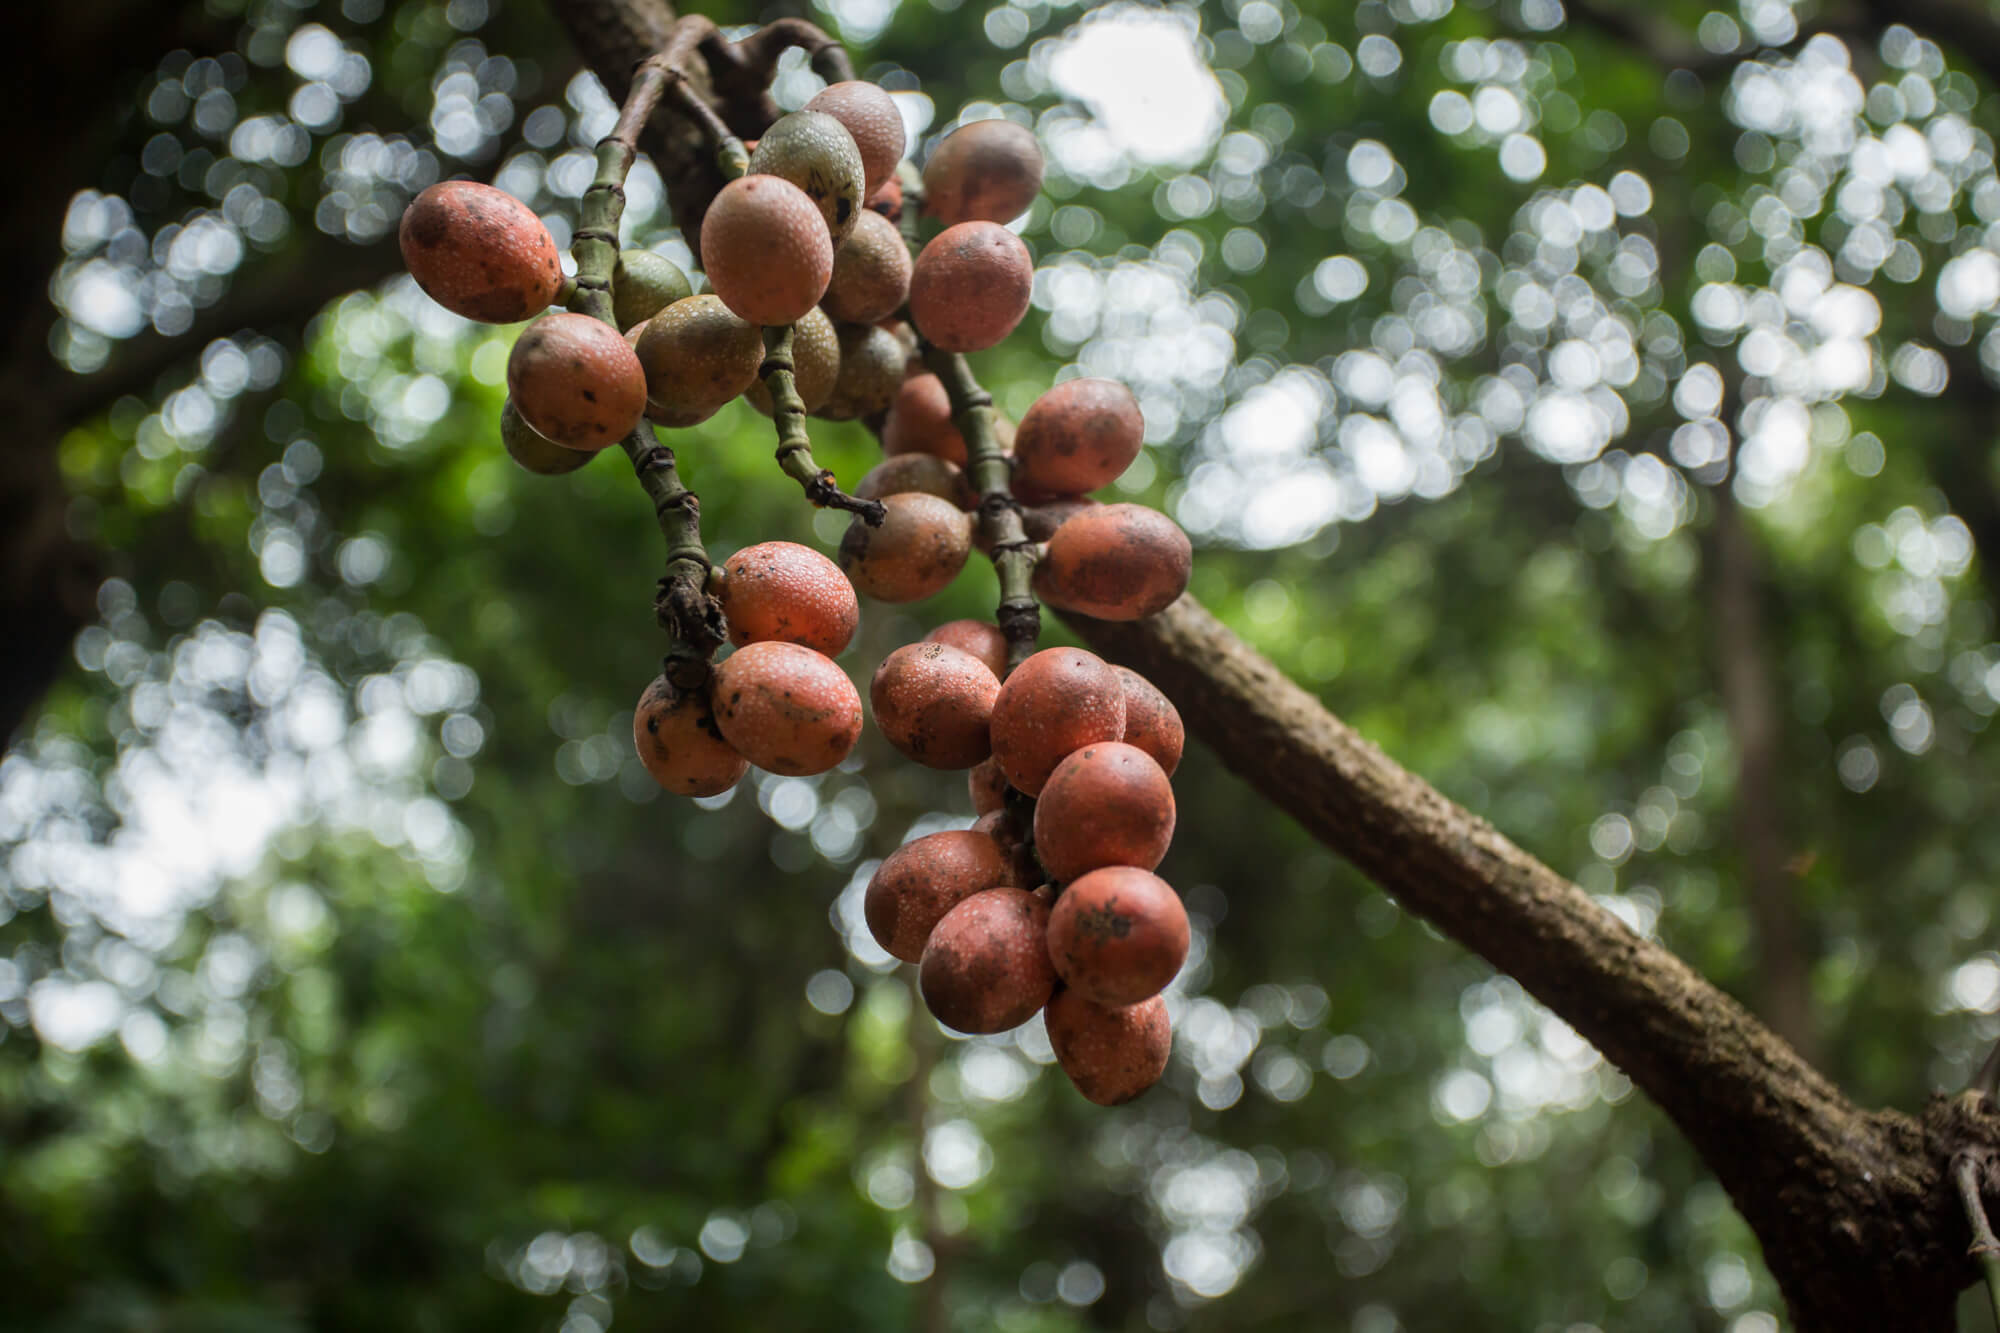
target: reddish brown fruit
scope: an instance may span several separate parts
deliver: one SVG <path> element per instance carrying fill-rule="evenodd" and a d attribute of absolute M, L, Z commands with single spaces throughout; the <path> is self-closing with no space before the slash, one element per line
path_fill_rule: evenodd
<path fill-rule="evenodd" d="M 832 242 L 818 206 L 798 187 L 774 175 L 748 175 L 727 183 L 712 202 L 701 227 L 702 266 L 716 295 L 741 319 L 760 326 L 782 326 L 795 322 L 818 302 L 830 281 L 833 258 Z"/>
<path fill-rule="evenodd" d="M 929 494 L 905 493 L 885 498 L 886 520 L 877 528 L 856 515 L 842 541 L 838 561 L 857 590 L 877 599 L 894 603 L 918 601 L 939 592 L 957 576 L 969 553 L 974 519 L 949 502 Z"/>
<path fill-rule="evenodd" d="M 1058 647 L 1035 653 L 1008 675 L 995 702 L 992 726 L 994 755 L 1012 786 L 1030 795 L 1038 795 L 1057 766 L 1071 753 L 1086 746 L 1121 739 L 1125 723 L 1123 688 L 1111 665 L 1081 649 Z"/>
<path fill-rule="evenodd" d="M 427 188 L 408 207 L 400 222 L 399 241 L 405 265 L 422 290 L 444 307 L 466 318 L 491 323 L 511 323 L 530 318 L 550 306 L 564 280 L 559 254 L 550 233 L 531 209 L 496 188 L 470 181 L 446 181 Z"/>
<path fill-rule="evenodd" d="M 925 211 L 949 225 L 975 220 L 1007 223 L 1028 209 L 1041 189 L 1044 159 L 1031 129 L 1003 120 L 984 120 L 963 125 L 946 137 L 935 149 L 924 167 Z"/>
<path fill-rule="evenodd" d="M 793 324 L 794 387 L 807 413 L 814 413 L 823 407 L 833 394 L 840 373 L 840 343 L 835 327 L 822 310 L 815 306 Z M 766 416 L 774 416 L 771 396 L 761 377 L 753 381 L 746 393 L 747 398 L 758 411 Z"/>
<path fill-rule="evenodd" d="M 966 619 L 949 622 L 934 629 L 926 637 L 927 641 L 946 644 L 972 655 L 984 663 L 998 679 L 1007 674 L 1008 645 L 1004 635 L 997 626 L 987 622 Z"/>
<path fill-rule="evenodd" d="M 902 381 L 883 428 L 882 441 L 885 454 L 892 456 L 910 453 L 925 453 L 941 458 L 963 468 L 968 458 L 965 440 L 953 422 L 947 392 L 938 376 L 926 373 L 911 376 Z"/>
<path fill-rule="evenodd" d="M 864 210 L 847 239 L 835 254 L 832 276 L 821 304 L 829 315 L 838 320 L 870 324 L 896 312 L 907 299 L 912 271 L 910 252 L 895 224 L 877 213 Z"/>
<path fill-rule="evenodd" d="M 779 641 L 798 644 L 830 657 L 844 651 L 858 624 L 859 610 L 852 586 L 834 563 L 818 551 L 793 543 L 773 540 L 739 550 L 724 563 L 720 600 L 728 622 L 731 642 L 740 647 L 754 642 Z"/>
<path fill-rule="evenodd" d="M 833 393 L 817 414 L 831 420 L 844 420 L 871 417 L 888 410 L 904 378 L 906 356 L 898 339 L 889 331 L 869 326 L 848 325 L 838 327 L 840 366 Z"/>
<path fill-rule="evenodd" d="M 883 460 L 861 478 L 854 490 L 856 497 L 879 499 L 895 494 L 924 493 L 949 501 L 962 510 L 972 510 L 978 499 L 960 467 L 932 455 L 918 453 L 897 455 Z"/>
<path fill-rule="evenodd" d="M 869 883 L 864 899 L 864 917 L 878 945 L 904 962 L 919 962 L 936 923 L 956 905 L 972 895 L 1011 883 L 1008 857 L 992 838 L 974 832 L 950 831 L 925 836 L 903 845 L 884 860 Z"/>
<path fill-rule="evenodd" d="M 868 193 L 872 194 L 893 178 L 905 151 L 905 127 L 901 114 L 889 93 L 874 83 L 858 80 L 835 83 L 825 88 L 808 101 L 803 109 L 832 116 L 846 128 L 860 153 Z"/>
<path fill-rule="evenodd" d="M 595 451 L 616 443 L 637 429 L 646 405 L 646 378 L 632 346 L 611 326 L 584 315 L 560 312 L 543 316 L 521 333 L 510 354 L 506 375 L 510 398 L 524 421 L 542 436 L 565 447 Z"/>
<path fill-rule="evenodd" d="M 1165 1071 L 1171 1053 L 1172 1033 L 1165 1001 L 1158 996 L 1130 1006 L 1106 1007 L 1092 1002 L 1073 989 L 1062 989 L 1051 999 L 1044 1014 L 1048 1035 L 1059 1064 L 1085 1099 L 1101 1106 L 1113 1106 L 1132 1100 L 1156 1083 Z"/>
<path fill-rule="evenodd" d="M 1057 608 L 1104 620 L 1123 621 L 1140 619 L 1164 609 L 1185 591 L 1190 577 L 1192 552 L 1188 536 L 1167 516 L 1140 504 L 1109 504 L 1071 517 L 1049 540 L 1046 555 L 1034 570 L 1033 587 L 1038 596 Z"/>
<path fill-rule="evenodd" d="M 1026 890 L 1007 886 L 975 894 L 956 905 L 937 923 L 923 952 L 919 973 L 920 988 L 930 1012 L 949 1028 L 968 1033 L 997 1033 L 1020 1025 L 1046 1004 L 1055 987 L 1056 977 L 1046 946 L 1049 906 Z"/>
<path fill-rule="evenodd" d="M 1057 530 L 1073 516 L 1101 506 L 1101 502 L 1089 497 L 1080 496 L 1030 504 L 1023 512 L 1024 531 L 1030 540 L 1045 542 L 1052 538 Z"/>
<path fill-rule="evenodd" d="M 1003 809 L 996 809 L 978 816 L 973 825 L 971 831 L 990 837 L 1004 853 L 1010 853 L 1023 842 L 1023 832 L 1011 812 Z"/>
<path fill-rule="evenodd" d="M 993 703 L 1001 686 L 996 676 L 974 656 L 947 645 L 927 641 L 898 648 L 886 657 L 871 679 L 870 700 L 878 729 L 901 753 L 927 767 L 943 770 L 968 769 L 991 755 L 989 727 Z"/>
<path fill-rule="evenodd" d="M 715 669 L 711 690 L 716 720 L 724 738 L 752 763 L 771 772 L 795 777 L 826 772 L 845 759 L 861 733 L 862 713 L 859 694 L 844 672 L 826 656 L 798 644 L 763 641 L 740 648 Z"/>
<path fill-rule="evenodd" d="M 883 216 L 893 223 L 899 223 L 904 205 L 904 193 L 900 178 L 893 176 L 871 195 L 866 204 L 866 208 Z"/>
<path fill-rule="evenodd" d="M 1025 244 L 1007 228 L 994 222 L 974 221 L 952 226 L 928 242 L 913 266 L 909 291 L 910 317 L 927 339 L 938 347 L 955 352 L 979 351 L 999 344 L 1019 324 L 1030 304 L 1034 264 Z"/>
<path fill-rule="evenodd" d="M 1072 989 L 1100 1005 L 1133 1004 L 1157 994 L 1174 978 L 1185 961 L 1191 939 L 1188 919 L 1177 893 L 1155 874 L 1133 867 L 1112 865 L 1074 880 L 1057 900 L 1049 921 L 1048 950 L 1057 971 Z"/>
<path fill-rule="evenodd" d="M 1160 765 L 1138 747 L 1121 742 L 1107 742 L 1080 748 L 1059 763 L 1040 794 L 1033 821 L 1038 855 L 1053 880 L 1070 881 L 1102 867 L 1116 865 L 1155 869 L 1170 846 L 1177 814 L 1171 783 Z"/>
<path fill-rule="evenodd" d="M 661 424 L 676 428 L 698 424 L 748 389 L 755 380 L 765 354 L 760 331 L 731 312 L 715 294 L 704 294 L 673 303 L 637 328 L 636 351 L 645 374 L 648 399 L 647 414 Z"/>
<path fill-rule="evenodd" d="M 1138 402 L 1127 386 L 1110 379 L 1082 378 L 1056 385 L 1037 399 L 1022 418 L 1015 440 L 1016 467 L 1012 481 L 1018 495 L 1040 491 L 1053 495 L 1078 495 L 1107 485 L 1123 473 L 1142 448 L 1144 425 Z"/>
<path fill-rule="evenodd" d="M 996 760 L 989 758 L 972 767 L 968 774 L 968 787 L 975 813 L 983 816 L 1003 809 L 1008 783 Z"/>
<path fill-rule="evenodd" d="M 1176 708 L 1158 688 L 1137 672 L 1122 666 L 1114 666 L 1124 688 L 1126 703 L 1126 721 L 1124 741 L 1148 753 L 1166 774 L 1171 775 L 1176 769 L 1183 753 L 1185 740 L 1184 724 Z"/>
<path fill-rule="evenodd" d="M 745 773 L 749 762 L 721 738 L 705 693 L 680 693 L 662 676 L 656 678 L 643 693 L 634 716 L 634 745 L 645 769 L 663 789 L 680 795 L 701 797 L 717 795 L 734 785 Z"/>

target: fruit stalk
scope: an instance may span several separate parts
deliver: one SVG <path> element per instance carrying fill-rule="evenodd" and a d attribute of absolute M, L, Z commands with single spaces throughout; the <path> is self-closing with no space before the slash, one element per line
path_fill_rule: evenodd
<path fill-rule="evenodd" d="M 1036 559 L 1036 545 L 1027 538 L 1018 501 L 1009 493 L 1010 468 L 998 438 L 991 396 L 979 385 L 963 355 L 945 351 L 926 342 L 921 344 L 924 363 L 944 384 L 955 424 L 966 443 L 968 462 L 966 472 L 979 496 L 978 515 L 981 537 L 989 549 L 1001 586 L 996 621 L 1008 643 L 1008 667 L 1017 666 L 1034 652 L 1040 628 L 1040 606 L 1031 588 Z"/>
<path fill-rule="evenodd" d="M 650 427 L 643 423 L 620 443 L 652 504 L 667 548 L 667 561 L 655 604 L 656 617 L 671 639 L 662 672 L 680 689 L 696 689 L 706 680 L 709 658 L 726 636 L 719 608 L 704 589 L 712 565 L 700 535 L 698 498 L 680 481 L 673 450 L 659 444 Z M 675 67 L 682 43 L 672 44 L 641 64 L 612 131 L 596 149 L 597 173 L 581 201 L 580 222 L 571 247 L 578 267 L 571 307 L 616 328 L 612 284 L 619 253 L 619 226 L 624 204 L 624 183 L 637 156 L 637 138 L 669 86 L 685 86 Z"/>
<path fill-rule="evenodd" d="M 771 401 L 773 419 L 778 441 L 775 455 L 783 471 L 801 485 L 808 500 L 817 507 L 838 509 L 859 515 L 871 526 L 880 527 L 887 512 L 880 500 L 860 500 L 842 491 L 832 471 L 819 467 L 812 455 L 804 404 L 797 391 L 793 353 L 793 326 L 763 330 L 766 354 L 759 373 Z"/>

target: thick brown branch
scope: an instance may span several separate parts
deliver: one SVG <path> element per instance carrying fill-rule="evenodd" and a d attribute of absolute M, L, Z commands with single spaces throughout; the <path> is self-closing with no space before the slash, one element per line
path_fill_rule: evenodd
<path fill-rule="evenodd" d="M 1412 910 L 1504 970 L 1592 1042 L 1670 1115 L 1717 1174 L 1759 1237 L 1801 1329 L 1949 1329 L 1954 1292 L 1969 1279 L 1943 1166 L 1922 1125 L 1902 1115 L 1861 1113 L 1786 1043 L 1664 947 L 1635 933 L 1577 888 L 1381 753 L 1189 597 L 1154 618 L 1118 624 L 1067 617 L 1098 651 L 1141 672 L 1160 686 L 1228 767 Z"/>

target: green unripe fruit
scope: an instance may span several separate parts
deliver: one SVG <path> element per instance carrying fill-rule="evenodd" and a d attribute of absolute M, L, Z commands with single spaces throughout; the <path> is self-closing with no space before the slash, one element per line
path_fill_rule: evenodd
<path fill-rule="evenodd" d="M 832 116 L 818 111 L 800 111 L 781 117 L 761 138 L 749 161 L 749 173 L 777 176 L 800 188 L 819 208 L 835 248 L 850 234 L 867 196 L 861 153 L 844 125 Z"/>
<path fill-rule="evenodd" d="M 562 475 L 579 469 L 591 461 L 595 453 L 567 448 L 543 437 L 525 422 L 510 399 L 503 407 L 500 422 L 500 433 L 503 445 L 514 461 L 529 472 L 541 475 Z"/>
<path fill-rule="evenodd" d="M 676 302 L 648 320 L 637 340 L 637 354 L 645 375 L 648 417 L 670 427 L 692 426 L 708 418 L 754 383 L 764 355 L 760 330 L 737 317 L 713 294 L 704 294 Z"/>
<path fill-rule="evenodd" d="M 903 381 L 907 357 L 901 342 L 892 334 L 874 326 L 848 325 L 839 328 L 840 358 L 838 375 L 832 393 L 817 414 L 832 420 L 848 420 L 872 416 L 887 410 Z"/>
<path fill-rule="evenodd" d="M 674 302 L 685 299 L 694 293 L 689 279 L 673 262 L 651 251 L 627 250 L 620 253 L 613 275 L 614 318 L 619 330 L 629 330 Z"/>

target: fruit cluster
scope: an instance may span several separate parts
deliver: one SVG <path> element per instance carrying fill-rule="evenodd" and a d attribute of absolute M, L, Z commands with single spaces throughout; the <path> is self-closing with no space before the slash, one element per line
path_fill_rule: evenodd
<path fill-rule="evenodd" d="M 1162 1072 L 1171 1040 L 1161 991 L 1185 961 L 1189 924 L 1176 894 L 1152 872 L 1166 852 L 1176 817 L 1168 776 L 1179 760 L 1183 729 L 1171 703 L 1141 677 L 1072 648 L 1031 653 L 1037 601 L 1099 619 L 1135 619 L 1161 610 L 1187 587 L 1192 549 L 1173 521 L 1142 506 L 1092 500 L 1138 456 L 1144 424 L 1134 395 L 1115 381 L 1079 378 L 1050 388 L 1012 428 L 993 415 L 958 355 L 998 345 L 1029 308 L 1033 261 L 1007 222 L 1028 210 L 1040 188 L 1043 162 L 1030 130 L 999 120 L 965 124 L 933 149 L 920 176 L 904 162 L 903 119 L 885 91 L 845 80 L 772 123 L 705 212 L 698 237 L 706 294 L 660 255 L 615 249 L 617 207 L 586 196 L 576 281 L 565 280 L 550 233 L 526 207 L 487 186 L 451 181 L 423 192 L 404 216 L 400 238 L 410 273 L 439 303 L 470 318 L 504 323 L 534 317 L 509 357 L 502 443 L 532 472 L 565 473 L 621 442 L 644 476 L 662 454 L 642 425 L 693 426 L 741 395 L 777 421 L 780 460 L 807 449 L 804 414 L 877 423 L 886 456 L 846 497 L 826 473 L 813 498 L 857 511 L 834 561 L 807 547 L 775 540 L 741 548 L 699 585 L 734 650 L 711 667 L 656 679 L 643 694 L 633 722 L 638 755 L 665 790 L 696 797 L 725 792 L 751 765 L 789 776 L 825 772 L 845 759 L 863 730 L 860 693 L 835 661 L 859 624 L 858 591 L 885 602 L 918 602 L 949 585 L 978 545 L 1002 568 L 1001 623 L 958 621 L 890 654 L 874 674 L 869 697 L 878 728 L 901 753 L 930 768 L 969 770 L 978 824 L 913 842 L 885 860 L 867 895 L 868 922 L 887 951 L 920 966 L 920 989 L 937 1018 L 962 1032 L 1000 1032 L 1045 1009 L 1058 1061 L 1088 1098 L 1108 1105 L 1137 1095 Z M 615 195 L 632 147 L 613 134 L 595 187 Z M 701 115 L 724 163 L 744 156 L 713 116 Z M 942 228 L 910 258 L 921 215 Z M 543 312 L 560 298 L 591 313 Z M 644 122 L 629 102 L 620 133 Z"/>
<path fill-rule="evenodd" d="M 1177 817 L 1169 776 L 1180 760 L 1184 730 L 1174 706 L 1142 676 L 1077 648 L 1051 648 L 1032 655 L 1001 682 L 989 668 L 999 631 L 978 622 L 954 622 L 885 659 L 870 688 L 879 727 L 905 753 L 936 767 L 970 767 L 968 780 L 978 819 L 969 831 L 936 833 L 906 844 L 883 862 L 865 893 L 865 918 L 879 945 L 898 959 L 919 964 L 920 993 L 933 1014 L 950 1028 L 973 1033 L 1004 1032 L 1043 1010 L 1058 1063 L 1088 1100 L 1107 1105 L 1129 1100 L 1156 1081 L 1166 1066 L 1171 1035 L 1161 991 L 1181 969 L 1189 947 L 1189 921 L 1176 893 L 1152 872 L 1167 852 Z"/>

